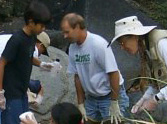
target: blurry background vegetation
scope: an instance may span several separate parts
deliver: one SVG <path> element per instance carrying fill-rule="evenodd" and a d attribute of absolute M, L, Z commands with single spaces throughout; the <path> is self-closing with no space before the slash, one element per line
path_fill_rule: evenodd
<path fill-rule="evenodd" d="M 165 28 L 167 28 L 167 0 L 129 0 L 132 1 L 137 2 L 140 6 L 139 8 L 150 17 L 157 22 L 158 22 Z M 10 17 L 15 17 L 22 16 L 23 13 L 26 6 L 31 0 L 0 0 L 0 20 L 1 22 L 5 21 L 5 22 L 10 20 L 12 18 Z M 74 8 L 75 5 L 73 4 L 78 3 L 76 2 L 81 0 L 46 0 L 40 0 L 42 1 L 48 5 L 51 10 L 51 11 L 54 15 L 58 17 L 57 19 L 60 20 L 58 19 L 62 16 L 61 14 L 67 10 L 64 9 L 68 9 L 68 12 L 70 8 Z M 81 2 L 80 4 L 82 4 Z"/>
<path fill-rule="evenodd" d="M 53 19 L 52 21 L 52 25 L 49 26 L 53 28 L 53 24 L 55 28 L 58 29 L 60 24 L 59 24 L 62 17 L 68 12 L 76 12 L 82 15 L 84 8 L 84 1 L 86 0 L 39 0 L 46 4 L 50 10 L 52 14 Z M 26 7 L 32 0 L 0 0 L 0 24 L 4 22 L 7 22 L 12 20 L 13 18 L 18 17 L 22 17 L 23 14 Z"/>
<path fill-rule="evenodd" d="M 133 0 L 136 1 L 141 6 L 141 10 L 154 20 L 159 23 L 165 28 L 167 28 L 167 0 Z"/>

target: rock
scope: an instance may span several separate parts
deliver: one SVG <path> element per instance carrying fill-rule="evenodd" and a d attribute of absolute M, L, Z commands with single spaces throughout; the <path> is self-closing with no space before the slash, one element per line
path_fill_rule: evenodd
<path fill-rule="evenodd" d="M 67 51 L 69 44 L 68 40 L 64 39 L 63 35 L 61 31 L 53 30 L 48 30 L 45 32 L 47 32 L 51 40 L 51 44 L 50 45 L 54 47 L 58 48 L 64 51 Z"/>
<path fill-rule="evenodd" d="M 55 75 L 50 72 L 46 72 L 42 71 L 37 67 L 33 67 L 33 69 L 31 79 L 37 79 L 41 81 L 44 88 L 44 98 L 43 102 L 38 108 L 34 108 L 31 106 L 30 105 L 30 109 L 34 112 L 37 119 L 41 124 L 48 124 L 49 122 L 50 116 L 50 112 L 52 105 L 65 101 L 67 102 L 76 103 L 76 97 L 75 88 L 73 80 L 73 76 L 66 73 L 68 61 L 68 57 L 67 54 L 62 51 L 58 49 L 53 47 L 49 47 L 48 50 L 50 57 L 42 56 L 41 55 L 41 60 L 44 61 L 51 61 L 54 59 L 60 59 L 60 62 L 63 67 L 59 74 L 55 74 Z"/>

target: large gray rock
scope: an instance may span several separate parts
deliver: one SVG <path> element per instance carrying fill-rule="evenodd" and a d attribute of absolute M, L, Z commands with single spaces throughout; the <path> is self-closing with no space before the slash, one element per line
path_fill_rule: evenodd
<path fill-rule="evenodd" d="M 44 98 L 43 102 L 38 108 L 34 108 L 31 106 L 30 105 L 30 109 L 34 112 L 37 119 L 41 124 L 48 124 L 49 122 L 50 116 L 50 112 L 52 105 L 65 101 L 67 102 L 76 103 L 76 97 L 75 88 L 73 80 L 73 76 L 66 73 L 68 61 L 68 56 L 62 51 L 58 49 L 53 47 L 49 47 L 48 49 L 50 57 L 42 56 L 41 55 L 41 60 L 44 61 L 51 61 L 54 59 L 60 59 L 60 62 L 63 67 L 59 74 L 54 74 L 50 72 L 46 72 L 42 71 L 37 67 L 33 67 L 33 69 L 31 79 L 37 79 L 41 81 L 44 88 Z"/>

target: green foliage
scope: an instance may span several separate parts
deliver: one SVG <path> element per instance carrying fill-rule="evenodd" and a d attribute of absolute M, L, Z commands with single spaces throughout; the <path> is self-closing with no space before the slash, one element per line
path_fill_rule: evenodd
<path fill-rule="evenodd" d="M 146 12 L 148 15 L 150 17 L 157 22 L 158 22 L 165 28 L 167 28 L 167 1 L 165 0 L 134 0 L 136 1 L 143 6 L 144 6 L 144 9 L 145 7 L 147 11 Z"/>

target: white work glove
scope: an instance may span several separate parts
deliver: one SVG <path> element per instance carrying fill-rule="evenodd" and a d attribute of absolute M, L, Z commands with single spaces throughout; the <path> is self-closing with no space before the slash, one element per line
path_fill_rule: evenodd
<path fill-rule="evenodd" d="M 85 108 L 83 103 L 81 104 L 79 104 L 78 107 L 82 115 L 82 116 L 85 121 L 88 121 Z"/>
<path fill-rule="evenodd" d="M 36 94 L 32 92 L 28 89 L 27 93 L 28 97 L 28 102 L 30 103 L 34 103 L 36 98 Z"/>
<path fill-rule="evenodd" d="M 20 118 L 21 122 L 20 124 L 38 124 L 38 123 L 35 118 L 33 113 L 31 116 L 32 117 L 26 116 L 26 118 Z"/>
<path fill-rule="evenodd" d="M 0 92 L 0 109 L 5 110 L 6 108 L 6 98 L 4 96 L 5 91 L 2 89 Z"/>
<path fill-rule="evenodd" d="M 134 113 L 140 112 L 143 108 L 143 103 L 147 100 L 153 97 L 155 94 L 157 90 L 150 86 L 149 86 L 145 93 L 144 94 L 136 104 L 132 107 L 131 112 Z"/>
<path fill-rule="evenodd" d="M 167 86 L 163 88 L 162 88 L 158 94 L 157 92 L 157 97 L 161 100 L 167 100 Z"/>
<path fill-rule="evenodd" d="M 155 109 L 158 104 L 159 103 L 163 101 L 163 100 L 167 100 L 167 87 L 165 87 L 161 89 L 160 92 L 155 95 L 151 97 L 149 98 L 151 99 L 146 100 L 143 104 L 143 108 L 149 111 L 151 111 L 155 110 Z"/>
<path fill-rule="evenodd" d="M 51 69 L 51 75 L 52 77 L 56 77 L 57 73 L 60 72 L 60 71 L 62 68 L 61 64 L 59 62 L 55 61 L 51 63 L 55 66 Z"/>
<path fill-rule="evenodd" d="M 52 63 L 54 67 L 53 66 L 52 71 L 57 72 L 61 70 L 62 68 L 61 64 L 60 63 L 60 62 L 55 61 L 53 62 Z"/>
<path fill-rule="evenodd" d="M 42 96 L 39 94 L 38 94 L 35 100 L 35 101 L 38 105 L 42 105 L 41 104 L 43 100 L 43 96 Z"/>
<path fill-rule="evenodd" d="M 28 97 L 28 102 L 34 104 L 36 107 L 41 104 L 43 100 L 43 96 L 39 95 L 41 94 L 35 95 L 37 94 L 33 93 L 28 89 L 27 93 Z"/>
<path fill-rule="evenodd" d="M 54 66 L 54 64 L 49 62 L 41 62 L 40 64 L 40 68 L 45 71 L 51 71 L 51 70 Z"/>
<path fill-rule="evenodd" d="M 158 105 L 158 101 L 156 100 L 155 95 L 151 97 L 150 98 L 150 99 L 145 100 L 143 104 L 141 109 L 145 109 L 149 111 L 151 111 L 155 110 L 156 106 Z"/>
<path fill-rule="evenodd" d="M 118 120 L 121 124 L 121 119 L 122 115 L 120 111 L 119 105 L 117 100 L 111 100 L 110 112 L 111 120 L 111 124 L 115 122 L 115 124 L 118 124 Z"/>

